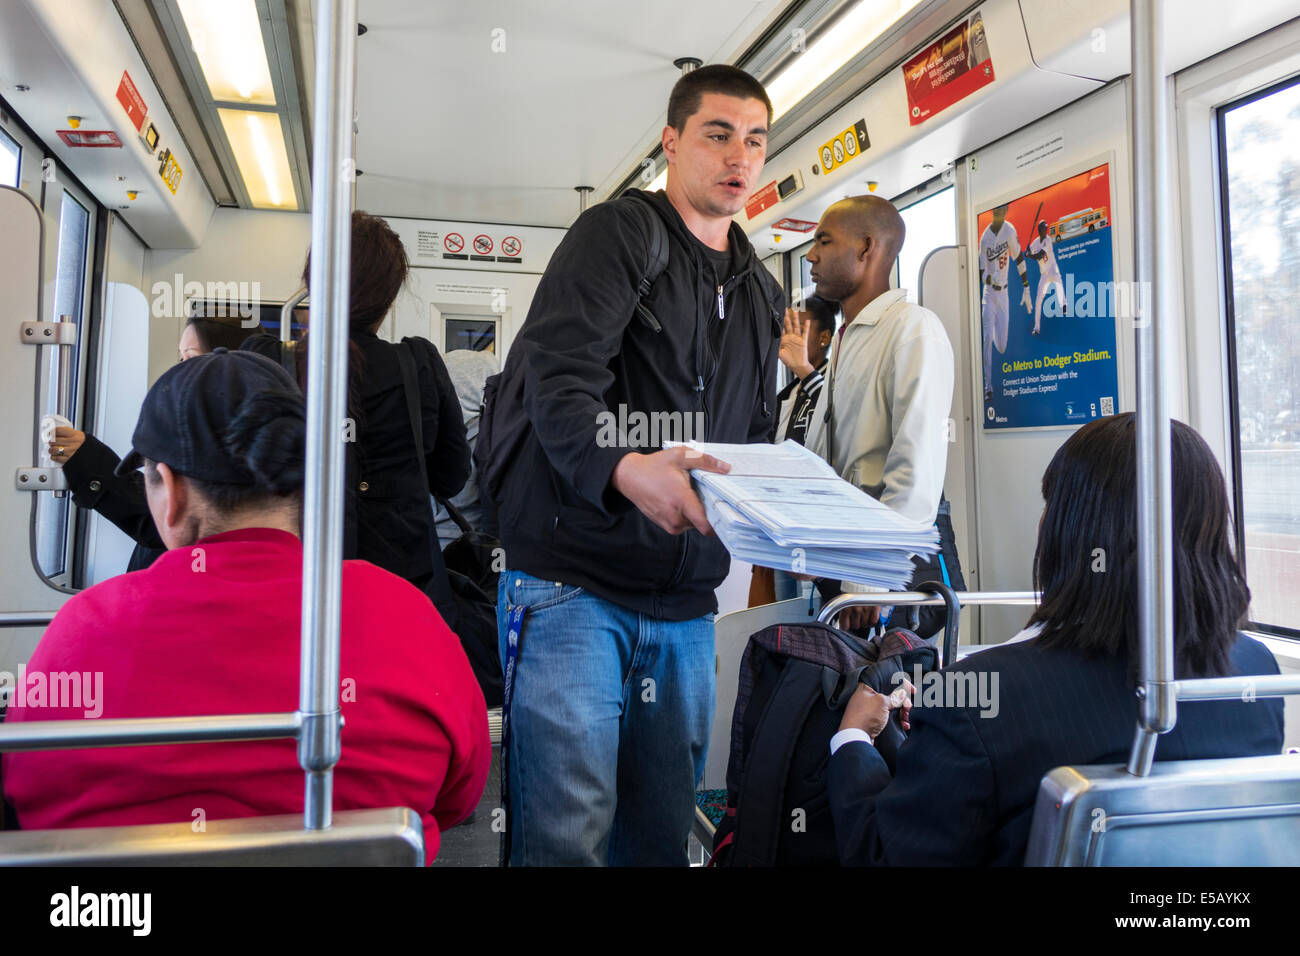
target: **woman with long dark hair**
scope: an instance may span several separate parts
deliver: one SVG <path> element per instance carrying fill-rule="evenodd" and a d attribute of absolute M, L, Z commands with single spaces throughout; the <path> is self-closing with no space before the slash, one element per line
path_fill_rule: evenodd
<path fill-rule="evenodd" d="M 430 494 L 449 498 L 463 488 L 470 469 L 470 453 L 459 402 L 442 358 L 431 341 L 417 336 L 397 344 L 382 340 L 377 333 L 409 274 L 409 261 L 401 240 L 383 219 L 357 210 L 352 215 L 349 323 L 349 414 L 353 428 L 344 432 L 349 454 L 345 556 L 367 560 L 410 581 L 430 596 L 447 619 L 453 602 L 436 535 Z M 291 362 L 285 360 L 278 338 L 263 333 L 248 339 L 243 347 L 292 365 L 305 392 L 311 332 L 294 348 Z M 402 369 L 402 352 L 410 358 L 414 368 L 424 461 L 417 461 L 417 447 Z M 310 254 L 301 276 L 306 284 L 310 275 Z"/>
<path fill-rule="evenodd" d="M 1044 509 L 1034 563 L 1034 581 L 1043 596 L 1026 629 L 1003 646 L 980 652 L 928 678 L 909 703 L 860 688 L 846 707 L 840 733 L 831 741 L 830 790 L 839 854 L 846 865 L 1020 864 L 1025 852 L 1040 778 L 1058 765 L 1125 764 L 1137 723 L 1136 439 L 1132 413 L 1095 420 L 1079 429 L 1059 449 L 1043 476 Z M 1176 678 L 1277 674 L 1279 666 L 1265 646 L 1239 632 L 1250 598 L 1240 563 L 1233 552 L 1225 482 L 1209 447 L 1190 427 L 1171 423 L 1174 586 L 1174 653 Z M 1282 700 L 1190 702 L 1179 706 L 1177 726 L 1158 740 L 1156 760 L 1168 760 L 1277 754 L 1283 743 Z M 895 707 L 912 733 L 896 752 L 896 766 L 875 746 Z"/>

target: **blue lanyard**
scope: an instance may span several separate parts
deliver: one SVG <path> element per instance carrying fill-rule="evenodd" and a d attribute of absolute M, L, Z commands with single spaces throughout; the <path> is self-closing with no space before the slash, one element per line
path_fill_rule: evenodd
<path fill-rule="evenodd" d="M 503 767 L 506 761 L 509 750 L 510 730 L 510 714 L 523 618 L 528 608 L 520 604 L 510 607 L 509 613 L 506 652 L 503 673 L 503 712 L 502 733 Z"/>
<path fill-rule="evenodd" d="M 509 796 L 509 762 L 511 731 L 510 716 L 523 619 L 528 607 L 514 604 L 509 610 L 506 655 L 503 667 L 502 743 L 501 752 L 502 780 L 502 802 L 506 809 L 501 858 L 501 865 L 508 865 L 511 839 Z"/>

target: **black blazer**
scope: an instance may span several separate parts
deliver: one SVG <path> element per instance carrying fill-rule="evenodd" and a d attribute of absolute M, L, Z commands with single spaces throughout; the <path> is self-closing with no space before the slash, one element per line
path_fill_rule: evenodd
<path fill-rule="evenodd" d="M 434 525 L 433 504 L 419 472 L 423 466 L 431 494 L 449 499 L 462 489 L 470 472 L 470 451 L 458 397 L 441 356 L 430 341 L 418 337 L 407 339 L 416 367 L 425 463 L 416 462 L 416 445 L 395 345 L 370 333 L 354 333 L 350 340 L 355 360 L 349 371 L 349 412 L 355 423 L 349 468 L 344 557 L 364 559 L 415 584 L 432 597 L 446 616 L 445 602 L 451 598 Z M 284 363 L 279 338 L 261 332 L 245 340 L 241 347 Z"/>
<path fill-rule="evenodd" d="M 64 463 L 63 470 L 75 503 L 79 508 L 96 510 L 134 540 L 136 545 L 126 570 L 133 571 L 148 567 L 166 550 L 155 526 L 145 495 L 143 474 L 138 470 L 119 478 L 114 472 L 121 460 L 112 449 L 87 432 L 82 446 Z"/>
<path fill-rule="evenodd" d="M 1085 657 L 1076 651 L 1040 649 L 1032 640 L 985 650 L 945 670 L 971 675 L 984 686 L 996 708 L 967 700 L 967 706 L 913 707 L 910 718 L 912 733 L 899 750 L 894 778 L 873 746 L 862 741 L 845 743 L 830 760 L 829 787 L 840 861 L 846 865 L 1022 865 L 1026 850 L 1035 800 L 1042 776 L 1059 765 L 1126 764 L 1137 722 L 1137 704 L 1123 660 Z M 1181 702 L 1175 729 L 1157 740 L 1156 760 L 1169 760 L 1278 754 L 1283 746 L 1283 703 L 1279 698 L 1252 701 Z M 1231 675 L 1278 674 L 1274 656 L 1260 643 L 1241 634 L 1231 653 Z"/>

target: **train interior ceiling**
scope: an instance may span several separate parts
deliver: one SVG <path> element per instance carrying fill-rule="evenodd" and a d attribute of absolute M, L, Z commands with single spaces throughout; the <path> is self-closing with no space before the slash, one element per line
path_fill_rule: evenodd
<path fill-rule="evenodd" d="M 1051 211 L 1053 236 L 1093 233 L 1116 284 L 1134 277 L 1128 0 L 752 0 L 456 4 L 361 0 L 357 59 L 354 206 L 389 219 L 415 268 L 381 334 L 426 336 L 445 351 L 468 346 L 507 353 L 549 258 L 584 204 L 605 201 L 630 187 L 661 188 L 666 171 L 658 140 L 681 58 L 740 65 L 766 83 L 776 107 L 760 189 L 737 219 L 789 296 L 810 291 L 803 254 L 822 211 L 836 199 L 869 191 L 896 202 L 909 227 L 895 282 L 942 318 L 958 362 L 946 491 L 970 590 L 1028 591 L 1045 466 L 1077 423 L 1136 406 L 1132 315 L 1117 314 L 1106 357 L 1114 392 L 1051 421 L 997 420 L 983 393 L 977 250 L 983 216 L 1006 201 L 1022 238 L 1032 233 L 1021 199 L 1102 175 L 1102 200 Z M 41 230 L 0 229 L 7 320 L 75 323 L 76 345 L 59 356 L 12 341 L 0 351 L 7 383 L 1 422 L 10 475 L 36 466 L 38 419 L 56 409 L 121 452 L 149 384 L 174 363 L 184 319 L 204 302 L 230 301 L 277 329 L 281 306 L 298 291 L 310 235 L 314 9 L 309 0 L 241 0 L 210 19 L 211 5 L 181 0 L 0 0 L 0 180 L 39 207 Z M 1159 238 L 1174 268 L 1165 285 L 1171 413 L 1203 434 L 1229 477 L 1253 598 L 1251 623 L 1290 674 L 1300 669 L 1300 333 L 1281 309 L 1300 292 L 1300 86 L 1300 3 L 1290 0 L 1225 5 L 1209 0 L 1168 0 L 1162 37 L 1169 80 L 1168 177 L 1173 217 Z M 3 497 L 0 611 L 43 612 L 126 566 L 132 543 L 107 521 L 56 492 L 14 488 Z M 928 49 L 946 58 L 956 42 L 972 50 L 937 98 L 917 102 L 908 71 Z M 1024 607 L 965 608 L 962 632 L 969 643 L 998 643 L 1022 628 Z M 0 629 L 0 670 L 12 671 L 32 653 L 41 627 Z M 722 612 L 744 607 L 749 568 L 738 563 L 719 595 Z M 1300 718 L 1289 704 L 1287 745 L 1300 745 Z M 1028 335 L 1023 312 L 1011 336 Z"/>

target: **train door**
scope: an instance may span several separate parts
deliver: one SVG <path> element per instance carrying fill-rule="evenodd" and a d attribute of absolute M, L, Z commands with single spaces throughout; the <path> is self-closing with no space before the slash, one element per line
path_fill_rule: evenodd
<path fill-rule="evenodd" d="M 57 609 L 74 589 L 74 558 L 77 541 L 74 511 L 57 468 L 52 468 L 41 439 L 41 419 L 54 414 L 78 421 L 84 395 L 94 275 L 98 205 L 19 123 L 6 116 L 0 126 L 0 218 L 7 224 L 1 236 L 0 281 L 9 336 L 0 345 L 0 361 L 6 383 L 4 412 L 0 416 L 0 446 L 4 449 L 8 489 L 0 499 L 0 539 L 7 543 L 0 558 L 0 610 L 9 624 L 28 615 L 38 618 Z M 28 657 L 41 632 L 41 627 L 8 627 L 0 632 L 0 671 Z"/>
<path fill-rule="evenodd" d="M 43 183 L 43 210 L 46 223 L 44 253 L 45 313 L 41 319 L 72 326 L 66 333 L 71 343 L 54 348 L 43 348 L 38 367 L 36 414 L 42 420 L 53 414 L 73 422 L 83 422 L 81 411 L 86 398 L 80 385 L 84 380 L 89 338 L 97 204 L 83 190 L 66 180 L 58 168 L 47 168 Z M 75 516 L 70 495 L 59 492 L 35 494 L 35 560 L 38 573 L 59 589 L 74 587 Z"/>

